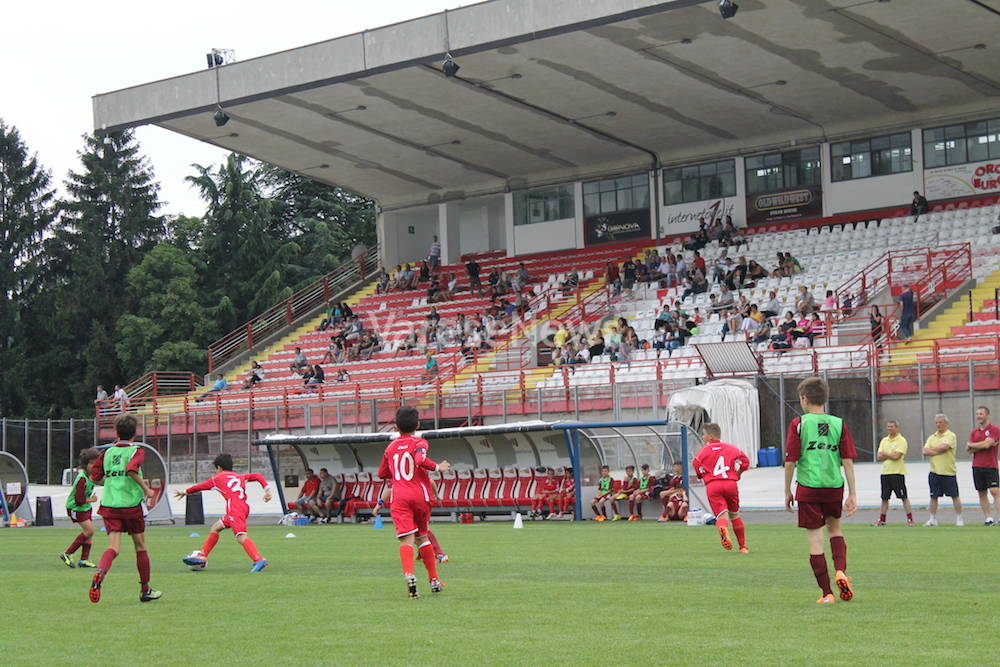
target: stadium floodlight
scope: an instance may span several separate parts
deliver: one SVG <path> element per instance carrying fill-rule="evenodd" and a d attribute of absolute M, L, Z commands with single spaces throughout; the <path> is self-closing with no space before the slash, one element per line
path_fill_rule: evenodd
<path fill-rule="evenodd" d="M 720 13 L 723 19 L 729 19 L 735 16 L 739 7 L 736 3 L 731 0 L 721 0 L 719 7 Z"/>
<path fill-rule="evenodd" d="M 227 64 L 231 64 L 235 59 L 235 52 L 231 49 L 212 48 L 206 55 L 206 60 L 208 69 L 212 69 L 221 67 Z"/>
<path fill-rule="evenodd" d="M 221 127 L 225 125 L 229 122 L 230 118 L 224 111 L 220 104 L 218 105 L 213 115 L 214 121 L 217 127 Z"/>
<path fill-rule="evenodd" d="M 454 60 L 450 53 L 446 53 L 446 54 L 441 66 L 446 77 L 454 77 L 460 69 L 460 67 Z"/>

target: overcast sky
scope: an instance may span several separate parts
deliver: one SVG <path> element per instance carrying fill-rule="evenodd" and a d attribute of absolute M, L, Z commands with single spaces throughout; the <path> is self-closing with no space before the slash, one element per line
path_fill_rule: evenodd
<path fill-rule="evenodd" d="M 234 49 L 238 61 L 468 4 L 459 0 L 296 0 L 280 3 L 269 0 L 148 2 L 132 0 L 3 0 L 0 22 L 0 119 L 18 128 L 26 144 L 52 172 L 54 182 L 61 185 L 70 169 L 78 170 L 82 134 L 93 130 L 92 95 L 205 68 L 205 53 L 212 48 Z M 136 131 L 144 152 L 149 157 L 162 187 L 163 212 L 201 215 L 205 206 L 183 179 L 192 173 L 191 163 L 214 164 L 223 161 L 226 152 L 154 126 Z"/>

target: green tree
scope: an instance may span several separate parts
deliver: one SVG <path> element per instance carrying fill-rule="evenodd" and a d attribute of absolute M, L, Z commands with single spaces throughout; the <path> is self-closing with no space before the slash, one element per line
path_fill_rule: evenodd
<path fill-rule="evenodd" d="M 49 172 L 40 166 L 35 155 L 30 154 L 17 129 L 0 121 L 0 370 L 0 415 L 14 414 L 23 411 L 28 401 L 24 379 L 31 371 L 26 362 L 24 341 L 27 337 L 24 315 L 36 299 L 41 288 L 41 261 L 44 236 L 49 230 L 54 218 L 54 196 Z"/>

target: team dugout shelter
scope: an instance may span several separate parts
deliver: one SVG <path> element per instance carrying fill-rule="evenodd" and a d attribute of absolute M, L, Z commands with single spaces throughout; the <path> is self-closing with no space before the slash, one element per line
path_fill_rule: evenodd
<path fill-rule="evenodd" d="M 671 236 L 696 230 L 699 218 L 727 215 L 752 227 L 905 205 L 915 189 L 934 201 L 1000 192 L 1000 91 L 995 36 L 1000 0 L 822 0 L 742 0 L 732 18 L 722 18 L 717 0 L 492 0 L 247 60 L 210 57 L 208 69 L 94 96 L 95 129 L 106 133 L 149 123 L 375 199 L 380 257 L 386 268 L 425 257 L 434 236 L 439 236 L 444 263 L 456 263 L 465 254 L 496 252 L 509 256 Z M 203 53 L 191 53 L 191 63 L 203 63 Z"/>

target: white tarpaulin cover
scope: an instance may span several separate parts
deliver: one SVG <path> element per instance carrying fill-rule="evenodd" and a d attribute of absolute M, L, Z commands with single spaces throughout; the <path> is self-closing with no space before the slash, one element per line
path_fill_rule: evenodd
<path fill-rule="evenodd" d="M 749 456 L 752 468 L 757 465 L 757 453 L 760 446 L 760 417 L 758 392 L 753 383 L 737 379 L 721 379 L 673 393 L 669 399 L 668 408 L 671 420 L 688 424 L 698 430 L 703 422 L 709 421 L 719 424 L 722 432 L 722 440 L 737 446 Z M 702 415 L 703 410 L 708 416 Z"/>

